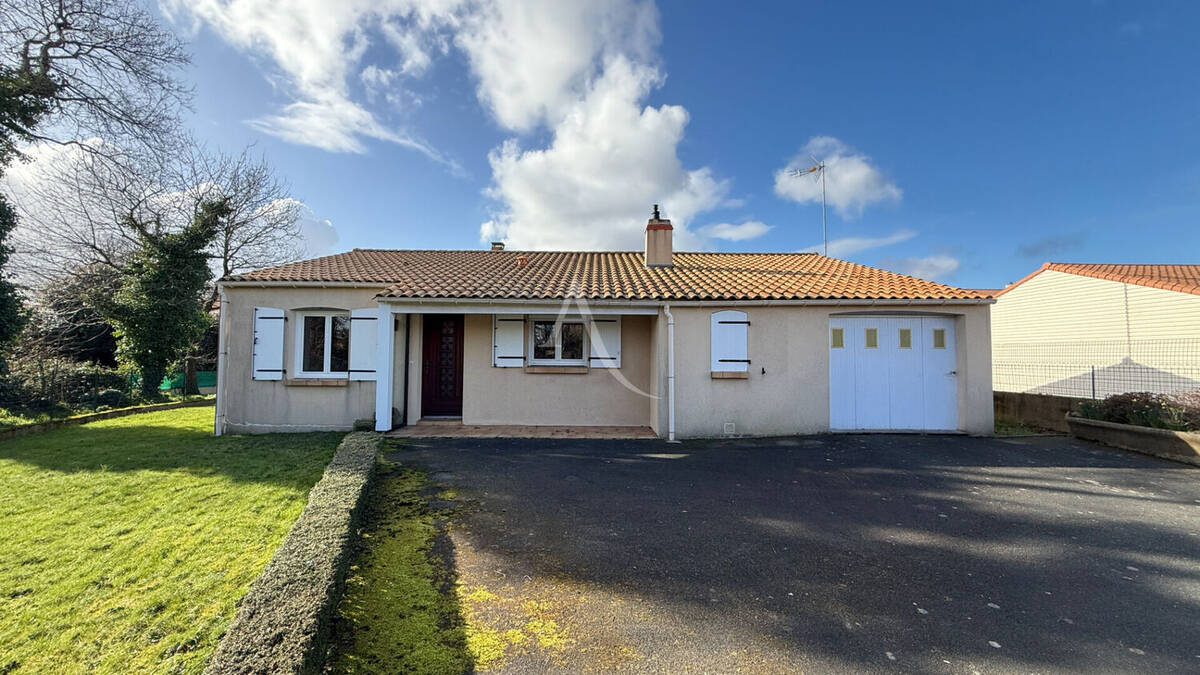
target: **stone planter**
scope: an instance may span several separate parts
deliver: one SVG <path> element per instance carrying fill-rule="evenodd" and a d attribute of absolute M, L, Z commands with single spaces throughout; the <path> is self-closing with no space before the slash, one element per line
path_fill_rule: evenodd
<path fill-rule="evenodd" d="M 1200 432 L 1182 432 L 1088 419 L 1068 414 L 1065 418 L 1071 434 L 1078 438 L 1162 458 L 1200 466 Z"/>

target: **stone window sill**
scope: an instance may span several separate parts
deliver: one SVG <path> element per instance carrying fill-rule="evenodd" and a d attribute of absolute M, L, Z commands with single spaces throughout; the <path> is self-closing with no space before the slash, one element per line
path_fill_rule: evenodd
<path fill-rule="evenodd" d="M 710 371 L 711 379 L 717 380 L 718 379 L 739 379 L 743 380 L 748 379 L 748 372 L 724 371 Z"/>
<path fill-rule="evenodd" d="M 529 374 L 587 374 L 589 370 L 588 366 L 581 365 L 577 366 L 530 365 L 529 365 L 524 368 L 525 372 Z"/>
<path fill-rule="evenodd" d="M 289 378 L 284 380 L 285 386 L 309 387 L 346 387 L 348 384 L 348 380 L 344 378 Z"/>

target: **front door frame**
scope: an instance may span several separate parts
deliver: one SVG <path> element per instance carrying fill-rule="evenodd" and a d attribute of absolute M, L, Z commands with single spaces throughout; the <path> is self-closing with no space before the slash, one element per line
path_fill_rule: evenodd
<path fill-rule="evenodd" d="M 432 314 L 423 317 L 422 338 L 422 372 L 421 411 L 422 417 L 442 417 L 461 418 L 463 409 L 464 341 L 464 314 Z M 453 359 L 454 363 L 449 365 L 442 362 L 446 358 Z M 446 324 L 455 326 L 449 333 L 445 329 Z M 442 382 L 443 378 L 452 378 L 454 382 Z M 445 350 L 447 341 L 454 342 Z"/>

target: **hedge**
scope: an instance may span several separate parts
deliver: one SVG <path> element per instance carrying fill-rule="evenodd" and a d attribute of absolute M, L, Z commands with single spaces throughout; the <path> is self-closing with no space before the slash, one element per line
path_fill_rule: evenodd
<path fill-rule="evenodd" d="M 320 673 L 323 667 L 332 623 L 342 592 L 353 548 L 358 535 L 359 520 L 372 480 L 381 436 L 368 432 L 353 432 L 344 438 L 320 481 L 313 487 L 306 507 L 267 566 L 240 603 L 239 610 L 204 673 L 210 675 L 274 673 Z"/>

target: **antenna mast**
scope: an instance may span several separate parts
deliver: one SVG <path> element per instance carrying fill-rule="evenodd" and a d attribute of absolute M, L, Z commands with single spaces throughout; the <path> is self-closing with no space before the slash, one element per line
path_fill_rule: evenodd
<path fill-rule="evenodd" d="M 826 217 L 826 193 L 825 174 L 826 166 L 824 162 L 810 155 L 810 158 L 814 165 L 808 168 L 793 170 L 789 175 L 798 177 L 810 174 L 814 174 L 814 180 L 819 179 L 821 183 L 822 205 L 822 212 L 823 255 L 828 255 L 828 243 Z"/>

